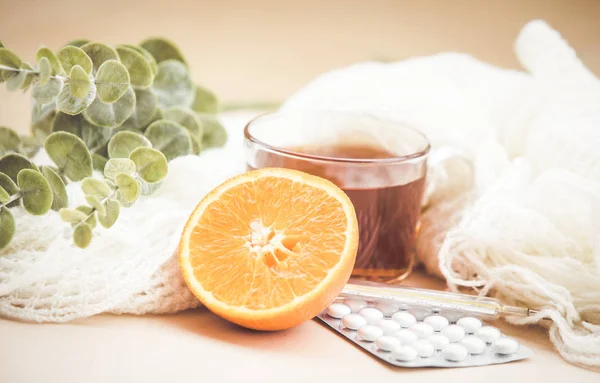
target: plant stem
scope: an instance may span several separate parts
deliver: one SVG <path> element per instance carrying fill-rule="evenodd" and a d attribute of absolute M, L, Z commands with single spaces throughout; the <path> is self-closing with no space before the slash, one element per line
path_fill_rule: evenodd
<path fill-rule="evenodd" d="M 10 196 L 9 200 L 5 202 L 0 205 L 0 208 L 4 208 L 7 205 L 21 198 L 22 196 L 21 192 L 20 191 Z"/>
<path fill-rule="evenodd" d="M 74 226 L 74 230 L 75 229 L 80 225 L 86 222 L 89 218 L 93 216 L 97 209 L 93 206 L 92 209 L 88 215 Z M 101 200 L 100 203 L 104 204 L 105 202 L 115 196 L 118 190 L 118 187 L 113 190 L 113 192 Z"/>
<path fill-rule="evenodd" d="M 40 73 L 39 71 L 26 69 L 20 68 L 15 68 L 9 67 L 2 65 L 0 65 L 0 70 L 3 70 L 17 72 L 25 72 L 37 75 L 38 75 L 39 77 Z M 67 81 L 69 78 L 65 76 L 57 75 L 52 75 L 49 77 L 56 78 L 64 80 L 62 81 Z"/>

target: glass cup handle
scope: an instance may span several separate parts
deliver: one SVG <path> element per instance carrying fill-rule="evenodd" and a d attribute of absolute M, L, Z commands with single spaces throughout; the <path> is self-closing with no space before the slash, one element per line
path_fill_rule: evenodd
<path fill-rule="evenodd" d="M 432 150 L 428 158 L 426 186 L 422 203 L 422 207 L 426 207 L 435 199 L 439 198 L 436 194 L 445 195 L 462 191 L 471 188 L 474 182 L 474 178 L 475 170 L 472 157 L 466 151 L 456 147 L 450 146 L 442 146 Z M 454 172 L 450 173 L 448 168 L 451 164 L 455 164 Z"/>

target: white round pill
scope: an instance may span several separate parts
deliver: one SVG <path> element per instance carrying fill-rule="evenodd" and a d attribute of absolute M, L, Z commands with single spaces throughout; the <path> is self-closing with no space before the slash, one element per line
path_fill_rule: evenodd
<path fill-rule="evenodd" d="M 460 318 L 457 322 L 457 326 L 458 325 L 464 329 L 467 334 L 472 334 L 482 327 L 482 322 L 478 318 L 472 317 L 462 317 L 464 318 Z"/>
<path fill-rule="evenodd" d="M 434 330 L 435 331 L 439 331 L 443 329 L 445 327 L 449 325 L 449 320 L 444 317 L 440 315 L 432 315 L 427 317 L 426 317 L 423 322 L 430 325 Z"/>
<path fill-rule="evenodd" d="M 396 322 L 392 320 L 388 319 L 382 319 L 377 322 L 377 326 L 381 328 L 383 330 L 384 334 L 388 334 L 386 335 L 392 334 L 396 331 L 400 330 L 400 325 Z"/>
<path fill-rule="evenodd" d="M 436 350 L 440 350 L 442 349 L 450 343 L 448 339 L 448 338 L 443 335 L 439 334 L 434 334 L 430 336 L 427 339 L 433 346 Z"/>
<path fill-rule="evenodd" d="M 342 324 L 347 328 L 351 330 L 356 330 L 363 326 L 367 324 L 367 320 L 365 318 L 358 314 L 346 314 L 342 319 Z"/>
<path fill-rule="evenodd" d="M 380 328 L 376 326 L 372 325 L 363 325 L 365 326 L 361 326 L 358 330 L 358 336 L 363 340 L 371 342 L 376 340 L 378 338 L 383 335 L 383 330 Z"/>
<path fill-rule="evenodd" d="M 421 322 L 420 322 L 413 324 L 410 328 L 410 330 L 416 333 L 419 339 L 420 338 L 426 338 L 433 334 L 434 332 L 433 328 L 429 324 Z"/>
<path fill-rule="evenodd" d="M 400 307 L 398 304 L 391 303 L 385 302 L 379 302 L 374 306 L 383 313 L 385 317 L 390 317 L 395 313 L 399 311 Z"/>
<path fill-rule="evenodd" d="M 360 311 L 362 309 L 368 306 L 367 302 L 361 299 L 351 298 L 345 298 L 344 302 L 351 310 L 351 312 L 356 313 Z"/>
<path fill-rule="evenodd" d="M 480 328 L 480 329 L 476 331 L 475 335 L 482 340 L 487 343 L 492 343 L 497 340 L 501 337 L 501 332 L 497 328 L 490 326 L 484 326 Z"/>
<path fill-rule="evenodd" d="M 411 314 L 407 312 L 402 311 L 396 313 L 392 316 L 392 320 L 396 321 L 401 327 L 406 328 L 410 327 L 410 326 L 416 322 L 416 318 Z"/>
<path fill-rule="evenodd" d="M 474 354 L 476 355 L 481 354 L 485 350 L 486 346 L 485 342 L 478 338 L 474 336 L 467 336 L 461 340 L 460 344 L 465 347 L 470 354 Z"/>
<path fill-rule="evenodd" d="M 465 332 L 463 328 L 457 325 L 450 325 L 441 330 L 442 335 L 446 336 L 450 342 L 457 342 L 461 340 L 465 335 Z"/>
<path fill-rule="evenodd" d="M 409 344 L 417 340 L 418 338 L 417 334 L 414 332 L 406 329 L 402 329 L 402 330 L 397 331 L 392 335 L 394 336 L 400 340 L 402 344 Z"/>
<path fill-rule="evenodd" d="M 421 357 L 428 357 L 432 356 L 434 352 L 434 347 L 428 340 L 422 339 L 419 340 L 411 344 L 417 351 L 418 355 Z"/>
<path fill-rule="evenodd" d="M 340 319 L 351 312 L 350 308 L 346 305 L 341 303 L 332 303 L 327 309 L 327 314 L 332 317 L 338 319 Z"/>
<path fill-rule="evenodd" d="M 417 350 L 413 347 L 409 346 L 398 346 L 392 350 L 392 358 L 402 361 L 407 362 L 415 360 L 418 356 Z"/>
<path fill-rule="evenodd" d="M 442 352 L 445 359 L 451 361 L 457 362 L 462 361 L 469 355 L 466 348 L 459 344 L 450 344 L 444 348 Z"/>
<path fill-rule="evenodd" d="M 493 343 L 492 348 L 495 353 L 505 355 L 513 354 L 518 350 L 519 346 L 519 342 L 511 338 L 505 337 L 500 339 L 499 339 Z"/>
<path fill-rule="evenodd" d="M 401 346 L 401 342 L 398 338 L 391 336 L 384 335 L 376 339 L 375 343 L 378 349 L 382 350 L 383 351 L 390 351 L 396 347 Z"/>
<path fill-rule="evenodd" d="M 383 313 L 377 309 L 371 307 L 367 307 L 360 310 L 359 314 L 365 318 L 369 324 L 375 324 L 380 320 L 383 318 Z"/>

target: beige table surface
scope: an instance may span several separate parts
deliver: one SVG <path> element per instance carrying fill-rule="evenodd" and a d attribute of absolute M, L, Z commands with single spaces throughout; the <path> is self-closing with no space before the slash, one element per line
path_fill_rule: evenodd
<path fill-rule="evenodd" d="M 110 44 L 136 42 L 149 35 L 164 35 L 178 42 L 189 60 L 195 80 L 212 88 L 226 101 L 253 100 L 282 100 L 316 75 L 330 69 L 369 59 L 397 59 L 446 51 L 462 51 L 499 66 L 519 68 L 512 52 L 512 44 L 520 28 L 531 18 L 544 18 L 561 31 L 592 70 L 600 74 L 600 0 L 423 1 L 385 0 L 357 1 L 306 0 L 301 2 L 269 0 L 176 1 L 128 0 L 0 0 L 0 39 L 26 59 L 33 61 L 36 49 L 43 44 L 56 49 L 71 38 L 86 37 Z M 67 324 L 27 324 L 0 319 L 0 383 L 142 382 L 151 383 L 190 380 L 197 382 L 264 381 L 304 382 L 385 381 L 399 380 L 425 382 L 465 381 L 472 382 L 599 382 L 600 375 L 567 364 L 553 350 L 544 330 L 539 328 L 517 328 L 498 323 L 505 333 L 516 337 L 536 353 L 531 359 L 517 363 L 468 369 L 396 369 L 380 363 L 315 321 L 311 321 L 289 331 L 265 334 L 243 330 L 227 323 L 202 308 L 168 316 L 142 317 L 104 315 Z M 0 123 L 27 132 L 29 98 L 19 93 L 9 93 L 0 85 Z M 442 283 L 417 275 L 408 280 L 410 285 L 443 288 Z"/>
<path fill-rule="evenodd" d="M 261 333 L 243 329 L 220 319 L 203 307 L 175 315 L 143 317 L 103 315 L 67 324 L 35 324 L 19 323 L 0 319 L 0 383 L 43 383 L 180 382 L 191 378 L 196 382 L 234 382 L 238 381 L 259 382 L 361 382 L 370 383 L 396 381 L 428 383 L 451 382 L 566 382 L 570 383 L 599 382 L 600 374 L 567 364 L 552 349 L 544 330 L 538 327 L 518 328 L 499 322 L 493 324 L 501 328 L 504 333 L 516 337 L 536 354 L 527 360 L 507 364 L 463 369 L 405 369 L 388 366 L 355 347 L 316 320 L 311 321 L 287 331 L 274 333 Z M 442 289 L 441 282 L 415 274 L 406 284 Z"/>

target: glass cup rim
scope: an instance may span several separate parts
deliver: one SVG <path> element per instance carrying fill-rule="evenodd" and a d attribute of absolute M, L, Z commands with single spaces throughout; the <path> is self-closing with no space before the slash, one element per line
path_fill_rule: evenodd
<path fill-rule="evenodd" d="M 329 111 L 321 110 L 319 111 L 281 112 L 270 112 L 261 114 L 253 118 L 245 125 L 244 132 L 245 139 L 275 153 L 292 157 L 314 161 L 355 164 L 394 164 L 401 163 L 427 156 L 431 149 L 431 145 L 424 133 L 404 122 L 381 118 L 368 113 L 347 111 Z M 253 136 L 250 131 L 251 127 L 266 118 L 276 118 L 284 116 L 289 116 L 294 114 L 299 115 L 313 114 L 314 115 L 338 115 L 368 117 L 389 124 L 400 125 L 421 137 L 425 143 L 424 147 L 409 154 L 387 158 L 354 158 L 332 157 L 308 154 L 287 149 L 271 145 Z"/>

